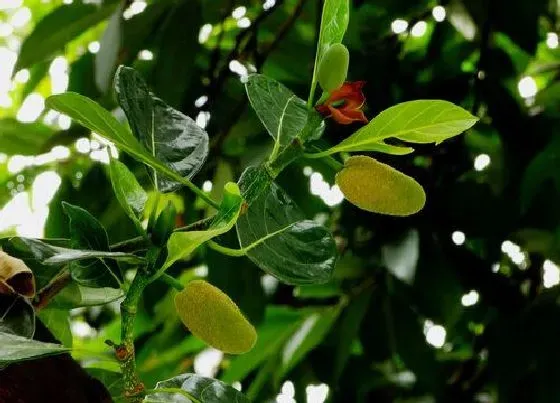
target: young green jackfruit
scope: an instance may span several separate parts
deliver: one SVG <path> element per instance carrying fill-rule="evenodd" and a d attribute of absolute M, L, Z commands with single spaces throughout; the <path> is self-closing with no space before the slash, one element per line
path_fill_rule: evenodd
<path fill-rule="evenodd" d="M 399 216 L 405 216 L 413 214 L 421 210 L 425 204 L 426 196 L 422 186 L 412 178 L 398 171 L 392 167 L 367 156 L 353 156 L 346 161 L 345 166 L 336 176 L 336 182 L 347 200 L 364 210 L 384 214 Z"/>
<path fill-rule="evenodd" d="M 192 334 L 204 341 L 211 346 L 224 352 L 232 354 L 241 354 L 250 351 L 258 338 L 255 328 L 249 323 L 235 303 L 224 293 L 219 289 L 203 280 L 193 280 L 187 284 L 185 288 L 175 296 L 176 309 L 182 321 Z"/>
<path fill-rule="evenodd" d="M 328 48 L 320 62 L 318 70 L 318 82 L 324 90 L 330 92 L 340 88 L 346 79 L 348 71 L 349 61 L 349 53 L 347 49 L 343 44 L 335 43 Z"/>

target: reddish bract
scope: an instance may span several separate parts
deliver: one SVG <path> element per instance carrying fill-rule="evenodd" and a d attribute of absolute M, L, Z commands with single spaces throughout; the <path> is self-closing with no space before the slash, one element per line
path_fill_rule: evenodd
<path fill-rule="evenodd" d="M 326 117 L 332 117 L 336 122 L 346 125 L 356 121 L 367 123 L 368 121 L 362 110 L 365 100 L 362 90 L 365 83 L 364 81 L 358 81 L 354 82 L 346 82 L 338 89 L 332 92 L 329 98 L 323 104 L 316 106 L 316 110 Z"/>

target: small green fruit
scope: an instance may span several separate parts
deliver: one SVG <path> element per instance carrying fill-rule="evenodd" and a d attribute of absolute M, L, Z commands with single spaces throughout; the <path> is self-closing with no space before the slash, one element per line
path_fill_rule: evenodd
<path fill-rule="evenodd" d="M 349 52 L 344 44 L 336 43 L 329 47 L 321 59 L 318 70 L 318 80 L 323 90 L 330 92 L 340 88 L 346 79 L 349 65 Z"/>
<path fill-rule="evenodd" d="M 215 348 L 230 354 L 241 354 L 250 351 L 258 338 L 255 328 L 249 323 L 235 303 L 224 293 L 219 289 L 203 280 L 193 280 L 186 285 L 185 289 L 178 293 L 175 298 L 176 309 L 182 321 L 193 334 Z"/>
<path fill-rule="evenodd" d="M 426 196 L 422 186 L 412 178 L 398 171 L 392 167 L 367 156 L 353 156 L 346 161 L 345 166 L 336 176 L 336 182 L 347 200 L 364 210 L 384 214 L 399 216 L 405 216 L 413 214 L 421 210 L 425 204 Z"/>

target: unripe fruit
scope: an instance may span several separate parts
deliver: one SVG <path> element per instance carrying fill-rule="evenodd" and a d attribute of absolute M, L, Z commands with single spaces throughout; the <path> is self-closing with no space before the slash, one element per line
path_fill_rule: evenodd
<path fill-rule="evenodd" d="M 349 53 L 347 49 L 343 44 L 335 43 L 329 47 L 321 59 L 318 70 L 318 82 L 324 90 L 330 92 L 340 88 L 346 79 L 349 65 Z"/>
<path fill-rule="evenodd" d="M 182 321 L 193 334 L 211 346 L 224 352 L 232 354 L 241 354 L 250 351 L 258 338 L 255 328 L 249 323 L 235 303 L 222 291 L 205 281 L 201 280 L 193 280 L 187 284 L 183 290 L 176 295 L 175 300 L 176 309 Z"/>
<path fill-rule="evenodd" d="M 384 214 L 399 216 L 405 216 L 413 214 L 421 210 L 425 204 L 426 196 L 422 186 L 412 178 L 387 165 L 367 156 L 353 156 L 346 161 L 345 166 L 336 176 L 336 182 L 347 200 L 364 210 Z"/>

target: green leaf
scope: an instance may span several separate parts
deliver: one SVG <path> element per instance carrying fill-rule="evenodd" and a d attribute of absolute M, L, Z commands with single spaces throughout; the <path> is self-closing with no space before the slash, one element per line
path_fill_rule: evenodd
<path fill-rule="evenodd" d="M 281 363 L 275 378 L 280 379 L 299 363 L 307 354 L 322 342 L 329 332 L 336 321 L 344 305 L 340 302 L 339 304 L 311 314 L 306 317 L 285 344 L 281 356 Z"/>
<path fill-rule="evenodd" d="M 172 7 L 161 24 L 156 46 L 158 50 L 157 55 L 152 71 L 152 80 L 154 92 L 164 99 L 172 106 L 179 109 L 184 101 L 185 95 L 194 79 L 201 73 L 197 71 L 197 58 L 192 56 L 200 53 L 200 44 L 198 40 L 199 28 L 203 22 L 201 14 L 200 0 L 191 0 L 171 3 Z"/>
<path fill-rule="evenodd" d="M 123 49 L 127 49 L 127 61 L 135 60 L 139 51 L 146 48 L 146 44 L 151 41 L 157 30 L 163 22 L 167 11 L 174 5 L 174 1 L 165 0 L 152 3 L 149 3 L 142 13 L 137 14 L 130 18 L 124 21 L 123 26 L 124 35 L 123 36 Z"/>
<path fill-rule="evenodd" d="M 181 175 L 190 179 L 197 173 L 204 163 L 208 152 L 208 134 L 198 126 L 194 120 L 169 106 L 151 93 L 141 76 L 133 69 L 120 65 L 115 77 L 115 88 L 119 103 L 125 112 L 133 132 L 138 139 L 154 157 Z M 155 179 L 160 190 L 165 192 L 176 190 L 181 184 L 156 175 Z"/>
<path fill-rule="evenodd" d="M 242 381 L 246 376 L 260 365 L 268 358 L 272 356 L 280 350 L 288 337 L 292 334 L 300 324 L 303 314 L 302 312 L 297 310 L 280 306 L 268 306 L 266 312 L 264 321 L 257 329 L 258 338 L 256 343 L 252 350 L 231 360 L 227 368 L 221 377 L 222 381 L 229 383 L 236 381 Z"/>
<path fill-rule="evenodd" d="M 81 285 L 76 282 L 72 282 L 62 290 L 56 297 L 53 302 L 57 307 L 70 309 L 80 307 L 102 305 L 117 300 L 123 296 L 123 292 L 121 289 L 109 288 L 110 287 L 100 288 L 86 287 Z"/>
<path fill-rule="evenodd" d="M 349 0 L 325 0 L 323 6 L 321 21 L 321 25 L 317 47 L 309 103 L 313 103 L 313 97 L 317 82 L 317 76 L 320 63 L 325 53 L 333 43 L 341 43 L 349 23 Z"/>
<path fill-rule="evenodd" d="M 128 253 L 72 249 L 51 245 L 45 241 L 37 239 L 17 237 L 0 239 L 0 244 L 5 252 L 24 261 L 28 267 L 30 267 L 37 281 L 37 289 L 44 287 L 56 274 L 60 272 L 63 266 L 71 262 L 96 258 L 104 258 L 125 261 L 134 264 L 144 263 L 144 259 Z"/>
<path fill-rule="evenodd" d="M 247 250 L 247 256 L 263 270 L 275 276 L 287 284 L 298 284 L 321 283 L 327 282 L 332 275 L 336 259 L 336 246 L 331 234 L 328 230 L 311 220 L 306 220 L 302 212 L 282 189 L 272 182 L 250 206 L 247 212 L 239 217 L 237 224 L 237 232 L 241 247 Z M 244 175 L 252 176 L 247 170 Z M 248 192 L 246 187 L 243 192 Z"/>
<path fill-rule="evenodd" d="M 161 391 L 147 396 L 143 402 L 149 403 L 249 403 L 249 400 L 242 393 L 230 386 L 220 381 L 214 379 L 202 377 L 196 374 L 186 373 L 167 380 L 158 382 L 155 389 Z"/>
<path fill-rule="evenodd" d="M 123 9 L 125 3 L 120 3 L 109 20 L 102 37 L 100 41 L 100 48 L 97 54 L 95 54 L 95 81 L 98 88 L 102 93 L 107 93 L 111 86 L 113 75 L 116 69 L 122 42 L 122 23 L 123 19 L 122 15 Z"/>
<path fill-rule="evenodd" d="M 188 256 L 200 245 L 209 240 L 232 229 L 238 219 L 243 200 L 238 185 L 229 181 L 224 187 L 224 196 L 218 212 L 207 230 L 197 231 L 176 232 L 172 234 L 167 243 L 168 255 L 167 259 L 162 269 L 162 271 L 169 267 L 178 260 Z"/>
<path fill-rule="evenodd" d="M 316 299 L 320 300 L 328 298 L 337 297 L 343 294 L 339 284 L 331 281 L 331 282 L 324 284 L 314 284 L 306 285 L 295 287 L 293 293 L 294 297 L 302 299 Z"/>
<path fill-rule="evenodd" d="M 129 253 L 86 250 L 80 250 L 57 247 L 52 247 L 52 255 L 42 262 L 45 264 L 50 265 L 63 265 L 75 261 L 97 258 L 120 260 L 124 262 L 128 262 L 132 264 L 137 264 L 144 263 L 144 259 Z M 27 239 L 26 241 L 37 241 L 35 240 Z"/>
<path fill-rule="evenodd" d="M 63 202 L 63 209 L 69 219 L 69 225 L 72 242 L 72 246 L 76 248 L 83 248 L 87 250 L 109 251 L 109 242 L 107 232 L 100 222 L 85 210 L 79 207 Z M 86 286 L 101 287 L 111 287 L 118 288 L 123 279 L 118 264 L 110 261 L 106 262 L 102 260 L 95 259 L 82 262 L 73 262 L 70 269 L 73 278 L 80 283 Z"/>
<path fill-rule="evenodd" d="M 264 164 L 256 167 L 248 167 L 242 174 L 238 181 L 238 184 L 241 190 L 243 199 L 248 206 L 251 206 L 253 202 L 257 200 L 261 194 L 267 190 L 273 179 L 268 172 Z"/>
<path fill-rule="evenodd" d="M 269 133 L 281 146 L 285 146 L 291 142 L 299 133 L 305 125 L 307 118 L 307 108 L 305 102 L 286 87 L 277 81 L 266 76 L 258 74 L 252 74 L 245 85 L 248 97 L 251 104 L 257 115 Z"/>
<path fill-rule="evenodd" d="M 382 262 L 389 272 L 408 285 L 413 285 L 419 257 L 420 243 L 419 232 L 415 229 L 410 229 L 397 241 L 383 245 L 381 252 Z"/>
<path fill-rule="evenodd" d="M 462 108 L 457 106 L 450 102 L 439 100 L 417 100 L 399 104 L 383 111 L 365 126 L 337 145 L 328 150 L 323 154 L 331 154 L 337 152 L 374 151 L 399 155 L 409 153 L 414 150 L 409 147 L 399 147 L 387 144 L 383 140 L 391 138 L 414 143 L 434 143 L 438 144 L 447 139 L 463 132 L 474 125 L 479 120 Z"/>
<path fill-rule="evenodd" d="M 0 333 L 8 333 L 26 337 L 33 337 L 35 329 L 35 313 L 33 308 L 24 297 L 18 296 L 0 294 Z"/>
<path fill-rule="evenodd" d="M 152 240 L 153 244 L 159 247 L 164 246 L 169 238 L 175 227 L 177 212 L 172 202 L 168 201 L 166 206 L 160 213 L 151 230 Z"/>
<path fill-rule="evenodd" d="M 560 141 L 554 139 L 544 150 L 536 154 L 526 167 L 521 180 L 520 191 L 520 207 L 522 212 L 526 213 L 530 206 L 533 200 L 544 186 L 548 184 L 552 184 L 554 189 L 560 192 L 560 178 L 555 174 L 560 166 L 560 158 L 558 151 L 560 148 Z"/>
<path fill-rule="evenodd" d="M 372 292 L 371 288 L 362 292 L 350 301 L 348 305 L 342 313 L 336 329 L 336 338 L 337 344 L 334 353 L 334 382 L 338 383 L 343 373 L 349 358 L 354 341 L 358 338 L 358 334 L 364 318 L 367 312 L 371 300 Z"/>
<path fill-rule="evenodd" d="M 111 159 L 110 164 L 110 175 L 112 186 L 118 201 L 127 215 L 134 223 L 140 233 L 145 232 L 142 226 L 141 221 L 148 197 L 147 193 L 143 189 L 134 176 L 123 163 L 115 159 Z"/>
<path fill-rule="evenodd" d="M 66 202 L 62 202 L 63 209 L 69 219 L 69 223 L 72 246 L 79 248 L 81 247 L 93 250 L 109 251 L 109 244 L 107 232 L 100 222 L 87 211 L 79 207 Z"/>
<path fill-rule="evenodd" d="M 79 1 L 69 5 L 62 5 L 43 18 L 35 27 L 33 31 L 25 40 L 22 45 L 14 72 L 30 67 L 36 63 L 40 62 L 54 54 L 63 48 L 66 44 L 74 39 L 109 16 L 114 10 L 118 3 L 114 2 L 109 3 L 100 7 L 90 4 L 84 4 Z"/>
<path fill-rule="evenodd" d="M 103 109 L 100 105 L 88 98 L 72 92 L 52 96 L 47 99 L 46 103 L 49 108 L 56 110 L 70 117 L 80 124 L 113 142 L 122 150 L 128 153 L 139 161 L 148 165 L 162 173 L 175 181 L 187 186 L 192 187 L 193 186 L 191 182 L 160 161 L 144 148 L 126 127 L 120 124 L 107 110 Z"/>
<path fill-rule="evenodd" d="M 61 342 L 63 346 L 70 348 L 72 347 L 72 334 L 70 328 L 70 323 L 69 318 L 70 314 L 68 309 L 63 309 L 49 305 L 39 311 L 38 315 L 41 321 L 51 332 L 57 340 Z"/>
<path fill-rule="evenodd" d="M 48 141 L 55 133 L 52 129 L 40 123 L 22 123 L 12 118 L 5 118 L 0 120 L 0 142 L 2 145 L 2 152 L 9 155 L 35 155 L 40 154 L 45 151 L 44 147 Z"/>
<path fill-rule="evenodd" d="M 0 332 L 0 364 L 8 364 L 14 362 L 36 358 L 41 356 L 64 353 L 70 350 L 58 344 L 46 343 L 33 340 L 23 337 L 11 334 Z"/>
<path fill-rule="evenodd" d="M 9 255 L 23 260 L 32 271 L 36 282 L 36 289 L 40 290 L 46 286 L 62 269 L 62 265 L 49 265 L 42 263 L 47 259 L 51 257 L 55 254 L 53 246 L 40 240 L 16 237 L 4 238 L 0 240 L 0 247 Z"/>

